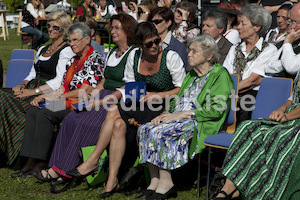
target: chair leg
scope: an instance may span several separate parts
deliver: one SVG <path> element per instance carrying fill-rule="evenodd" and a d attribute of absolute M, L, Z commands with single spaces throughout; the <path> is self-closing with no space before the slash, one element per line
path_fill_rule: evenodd
<path fill-rule="evenodd" d="M 207 177 L 206 192 L 206 199 L 208 200 L 209 198 L 209 188 L 210 176 L 211 160 L 211 155 L 212 151 L 210 146 L 208 149 L 208 164 Z"/>
<path fill-rule="evenodd" d="M 201 178 L 200 174 L 200 170 L 201 158 L 201 154 L 199 154 L 198 161 L 198 170 L 197 185 L 197 198 L 200 199 L 200 176 Z"/>

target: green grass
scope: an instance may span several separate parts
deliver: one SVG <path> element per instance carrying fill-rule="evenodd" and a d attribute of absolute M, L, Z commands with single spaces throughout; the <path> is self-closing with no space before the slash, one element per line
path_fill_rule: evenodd
<path fill-rule="evenodd" d="M 42 183 L 34 178 L 11 178 L 10 176 L 14 171 L 10 169 L 4 168 L 0 168 L 0 200 L 20 200 L 18 199 L 26 200 L 49 200 L 62 200 L 66 199 L 79 200 L 88 199 L 93 200 L 98 198 L 102 191 L 104 187 L 93 188 L 89 188 L 86 183 L 82 183 L 78 186 L 75 186 L 63 193 L 57 194 L 51 194 L 50 189 L 49 183 Z M 181 187 L 179 190 L 177 199 L 181 200 L 191 200 L 196 199 L 196 187 L 187 188 Z M 127 196 L 121 193 L 117 193 L 112 196 L 107 200 L 128 199 L 135 199 L 139 194 L 136 193 L 130 196 Z M 204 200 L 205 191 L 204 193 L 203 191 L 200 199 Z M 202 188 L 205 189 L 205 187 Z"/>

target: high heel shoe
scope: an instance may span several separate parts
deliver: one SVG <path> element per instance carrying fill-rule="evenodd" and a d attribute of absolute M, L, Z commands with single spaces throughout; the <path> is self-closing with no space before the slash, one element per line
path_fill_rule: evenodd
<path fill-rule="evenodd" d="M 97 168 L 88 173 L 84 175 L 80 174 L 77 169 L 76 167 L 75 169 L 73 169 L 69 171 L 66 172 L 66 176 L 67 175 L 78 178 L 84 178 L 90 175 L 94 176 L 94 175 L 98 173 L 98 169 Z"/>
<path fill-rule="evenodd" d="M 217 197 L 210 199 L 213 200 L 242 200 L 241 195 L 240 195 L 236 197 L 232 197 L 235 192 L 238 191 L 236 187 L 236 189 L 228 195 L 225 191 L 222 190 L 218 193 L 222 193 L 222 194 L 226 196 L 224 197 Z"/>
<path fill-rule="evenodd" d="M 101 195 L 100 193 L 99 199 L 103 199 L 107 198 L 111 196 L 116 192 L 117 192 L 118 186 L 120 184 L 117 183 L 116 185 L 111 191 L 102 193 Z"/>
<path fill-rule="evenodd" d="M 146 199 L 152 195 L 155 194 L 155 191 L 153 190 L 146 189 L 148 190 L 144 190 L 138 197 L 135 198 L 138 199 Z"/>
<path fill-rule="evenodd" d="M 35 178 L 41 181 L 46 182 L 56 181 L 58 178 L 59 177 L 54 178 L 50 175 L 49 170 L 49 169 L 44 170 L 46 171 L 46 176 L 45 178 L 42 174 L 42 170 L 38 171 L 34 173 Z"/>
<path fill-rule="evenodd" d="M 171 189 L 164 194 L 156 193 L 156 192 L 148 197 L 149 198 L 145 198 L 148 200 L 162 200 L 172 198 L 176 198 L 177 196 L 177 190 L 175 186 L 175 184 Z"/>

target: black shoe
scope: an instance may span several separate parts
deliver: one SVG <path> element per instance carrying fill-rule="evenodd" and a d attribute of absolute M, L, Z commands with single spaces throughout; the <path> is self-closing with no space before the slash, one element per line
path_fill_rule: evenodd
<path fill-rule="evenodd" d="M 99 199 L 103 199 L 107 198 L 111 196 L 116 192 L 117 192 L 117 189 L 119 184 L 117 184 L 111 191 L 102 193 L 101 195 L 100 193 Z"/>
<path fill-rule="evenodd" d="M 232 199 L 233 194 L 237 191 L 238 191 L 236 187 L 236 189 L 228 195 L 225 191 L 221 191 L 218 193 L 221 193 L 225 195 L 225 197 L 217 197 L 210 199 L 213 200 L 242 200 L 241 196 L 240 195 L 237 197 L 233 197 Z"/>
<path fill-rule="evenodd" d="M 156 192 L 152 195 L 147 198 L 147 200 L 162 200 L 172 198 L 176 198 L 177 196 L 177 190 L 175 186 L 175 184 L 171 189 L 164 194 L 156 193 Z"/>
<path fill-rule="evenodd" d="M 21 171 L 11 174 L 12 179 L 13 178 L 20 177 L 32 177 L 33 175 L 33 173 L 32 172 L 28 172 L 31 170 L 27 170 L 25 171 Z"/>
<path fill-rule="evenodd" d="M 98 172 L 97 169 L 95 169 L 88 173 L 84 175 L 80 174 L 77 169 L 76 167 L 75 169 L 73 169 L 69 171 L 66 172 L 67 175 L 78 178 L 84 178 L 90 175 L 94 176 Z"/>
<path fill-rule="evenodd" d="M 48 169 L 44 170 L 46 171 L 46 176 L 45 178 L 42 174 L 42 170 L 38 171 L 34 173 L 35 178 L 36 178 L 41 181 L 46 182 L 56 181 L 58 178 L 59 177 L 54 178 L 50 175 L 48 171 L 50 170 Z"/>
<path fill-rule="evenodd" d="M 61 179 L 63 180 L 58 180 L 52 181 L 50 182 L 50 186 L 62 185 L 70 181 L 66 180 L 67 179 Z"/>
<path fill-rule="evenodd" d="M 144 190 L 141 195 L 140 195 L 135 199 L 146 199 L 152 195 L 155 194 L 155 191 L 153 190 L 146 189 L 148 190 Z"/>

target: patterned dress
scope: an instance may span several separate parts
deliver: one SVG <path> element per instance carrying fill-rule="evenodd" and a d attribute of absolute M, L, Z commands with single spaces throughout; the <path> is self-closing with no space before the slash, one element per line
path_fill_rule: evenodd
<path fill-rule="evenodd" d="M 294 166 L 294 163 L 297 163 L 296 158 L 299 162 L 300 136 L 300 118 L 282 123 L 260 118 L 262 119 L 258 119 L 245 121 L 238 126 L 224 162 L 224 168 L 222 173 L 234 183 L 238 189 L 246 199 L 284 199 L 281 197 L 285 196 L 285 199 L 289 199 L 294 192 L 298 191 L 297 195 L 300 196 L 299 190 L 300 186 L 300 181 L 299 166 Z M 298 75 L 295 81 L 294 88 L 292 96 L 293 97 L 292 104 L 286 109 L 285 114 L 300 106 L 299 100 L 300 88 L 300 78 Z M 289 184 L 291 180 L 293 184 Z"/>
<path fill-rule="evenodd" d="M 165 123 L 161 123 L 157 125 L 153 125 L 149 123 L 143 125 L 138 129 L 139 145 L 140 159 L 140 163 L 148 162 L 161 168 L 171 170 L 178 168 L 182 166 L 188 162 L 189 138 L 194 134 L 194 130 L 197 129 L 197 122 L 191 119 L 182 119 L 178 120 Z M 184 94 L 175 104 L 173 112 L 174 113 L 196 109 L 196 103 L 197 97 L 206 81 L 210 73 L 209 73 L 201 77 L 196 76 L 190 87 L 186 89 Z"/>

